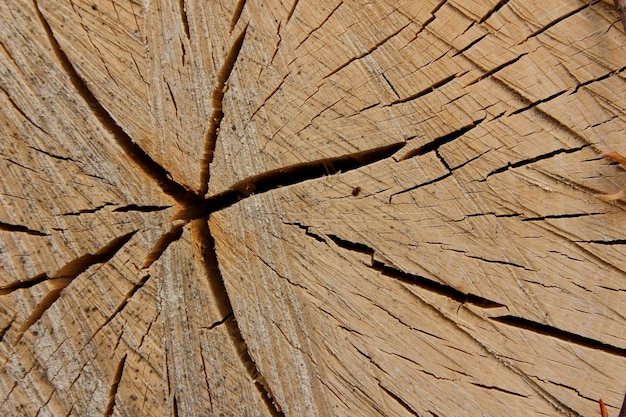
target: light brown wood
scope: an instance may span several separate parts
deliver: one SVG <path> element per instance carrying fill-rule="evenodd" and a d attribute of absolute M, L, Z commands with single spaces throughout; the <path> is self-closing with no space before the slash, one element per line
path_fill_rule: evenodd
<path fill-rule="evenodd" d="M 616 6 L 610 0 L 333 2 L 271 1 L 5 1 L 0 5 L 0 415 L 301 416 L 600 416 L 600 398 L 610 416 L 619 413 L 626 389 L 626 307 L 624 170 L 602 154 L 626 151 L 626 38 Z"/>

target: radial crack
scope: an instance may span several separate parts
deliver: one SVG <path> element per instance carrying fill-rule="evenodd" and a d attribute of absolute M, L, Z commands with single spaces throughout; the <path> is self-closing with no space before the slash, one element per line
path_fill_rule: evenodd
<path fill-rule="evenodd" d="M 212 104 L 214 109 L 211 116 L 205 138 L 204 149 L 204 153 L 201 160 L 200 185 L 200 195 L 205 195 L 208 190 L 208 183 L 210 176 L 210 165 L 213 159 L 214 152 L 221 122 L 224 116 L 223 109 L 223 100 L 226 89 L 226 84 L 231 74 L 242 47 L 247 31 L 248 26 L 246 25 L 238 36 L 234 41 L 217 76 L 216 83 L 212 95 Z"/>
<path fill-rule="evenodd" d="M 11 224 L 2 222 L 0 222 L 0 230 L 4 230 L 4 231 L 24 233 L 31 235 L 38 236 L 48 236 L 49 234 L 43 232 L 38 230 L 31 229 L 26 226 L 22 225 Z"/>
<path fill-rule="evenodd" d="M 107 407 L 106 408 L 104 414 L 105 417 L 110 417 L 113 413 L 115 405 L 115 400 L 118 389 L 122 376 L 127 355 L 124 355 L 119 362 L 109 391 Z"/>
<path fill-rule="evenodd" d="M 51 289 L 44 297 L 34 309 L 19 331 L 15 343 L 17 344 L 27 330 L 40 319 L 43 315 L 59 298 L 63 290 L 79 275 L 94 265 L 108 262 L 133 236 L 138 231 L 135 230 L 113 240 L 95 253 L 83 255 L 67 263 L 47 280 Z"/>
<path fill-rule="evenodd" d="M 55 37 L 50 25 L 40 10 L 37 0 L 33 0 L 35 11 L 57 58 L 73 86 L 105 129 L 111 134 L 116 142 L 134 164 L 144 173 L 155 181 L 164 192 L 183 204 L 191 204 L 198 199 L 196 195 L 172 179 L 168 171 L 156 162 L 136 144 L 128 134 L 122 129 L 94 95 L 67 56 Z"/>
<path fill-rule="evenodd" d="M 626 349 L 621 347 L 616 346 L 594 339 L 564 330 L 548 325 L 537 322 L 520 317 L 509 315 L 491 317 L 488 319 L 501 323 L 551 337 L 571 343 L 622 357 L 626 357 Z"/>

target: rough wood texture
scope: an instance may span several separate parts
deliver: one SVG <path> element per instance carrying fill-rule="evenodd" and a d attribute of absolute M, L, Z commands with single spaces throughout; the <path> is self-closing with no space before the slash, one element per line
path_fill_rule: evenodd
<path fill-rule="evenodd" d="M 626 275 L 624 198 L 606 202 L 595 196 L 616 194 L 626 181 L 623 169 L 600 155 L 613 150 L 626 152 L 626 37 L 614 1 L 561 0 L 348 2 L 260 1 L 4 0 L 0 8 L 0 415 L 301 416 L 599 416 L 599 398 L 611 416 L 619 412 L 626 387 Z"/>

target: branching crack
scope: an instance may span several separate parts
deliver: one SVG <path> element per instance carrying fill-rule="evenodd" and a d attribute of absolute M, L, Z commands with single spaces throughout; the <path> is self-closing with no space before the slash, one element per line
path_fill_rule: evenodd
<path fill-rule="evenodd" d="M 69 262 L 46 280 L 52 288 L 34 309 L 19 331 L 15 343 L 19 342 L 24 333 L 43 316 L 46 311 L 60 297 L 63 290 L 79 275 L 94 265 L 108 262 L 133 236 L 138 231 L 136 230 L 114 239 L 94 254 L 89 254 L 83 255 Z"/>
<path fill-rule="evenodd" d="M 334 235 L 327 236 L 338 246 L 344 249 L 357 252 L 372 255 L 372 265 L 368 266 L 377 271 L 383 275 L 405 283 L 417 286 L 423 289 L 437 294 L 442 295 L 461 303 L 469 303 L 485 309 L 504 307 L 504 305 L 488 299 L 469 293 L 462 292 L 451 286 L 443 284 L 425 277 L 408 273 L 403 271 L 386 265 L 382 262 L 374 260 L 375 251 L 370 247 L 362 243 L 352 242 L 338 237 Z"/>
<path fill-rule="evenodd" d="M 434 139 L 418 148 L 408 152 L 399 159 L 400 161 L 408 159 L 416 156 L 420 156 L 432 151 L 438 150 L 442 146 L 462 136 L 480 124 L 485 118 L 477 120 L 452 132 Z"/>

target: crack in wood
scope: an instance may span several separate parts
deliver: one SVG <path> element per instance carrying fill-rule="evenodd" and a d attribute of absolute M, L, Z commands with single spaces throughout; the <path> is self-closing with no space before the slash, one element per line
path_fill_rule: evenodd
<path fill-rule="evenodd" d="M 616 346 L 594 339 L 574 333 L 560 329 L 559 328 L 516 316 L 507 315 L 495 316 L 489 317 L 489 319 L 500 323 L 558 339 L 566 342 L 615 355 L 622 357 L 626 357 L 626 348 Z"/>
<path fill-rule="evenodd" d="M 43 282 L 52 279 L 45 272 L 37 275 L 31 278 L 25 280 L 19 281 L 14 281 L 4 286 L 0 287 L 0 295 L 4 295 L 9 294 L 17 290 L 30 288 Z"/>
<path fill-rule="evenodd" d="M 122 377 L 127 355 L 125 354 L 121 359 L 117 366 L 110 388 L 108 396 L 108 402 L 104 413 L 104 417 L 108 417 L 112 416 L 114 411 L 115 405 L 115 400 L 120 382 Z"/>
<path fill-rule="evenodd" d="M 242 13 L 244 7 L 246 3 L 246 0 L 238 0 L 238 1 L 233 12 L 233 15 L 230 24 L 230 28 L 229 33 L 232 33 L 238 22 Z"/>
<path fill-rule="evenodd" d="M 186 7 L 185 0 L 179 0 L 179 11 L 184 31 L 185 34 L 187 39 L 190 40 L 190 29 L 189 24 Z M 183 49 L 183 53 L 184 55 L 184 51 Z"/>
<path fill-rule="evenodd" d="M 40 9 L 37 0 L 33 0 L 35 12 L 42 26 L 54 53 L 76 91 L 106 131 L 110 133 L 117 144 L 137 167 L 149 177 L 153 179 L 164 192 L 182 204 L 191 204 L 198 201 L 198 196 L 173 180 L 169 172 L 155 161 L 138 145 L 132 139 L 119 125 L 93 94 L 56 39 L 50 25 Z"/>
<path fill-rule="evenodd" d="M 416 156 L 420 156 L 432 151 L 436 151 L 442 146 L 455 140 L 464 135 L 479 125 L 485 118 L 476 120 L 452 132 L 436 138 L 425 144 L 415 149 L 408 152 L 398 159 L 399 162 Z"/>
<path fill-rule="evenodd" d="M 2 222 L 0 220 L 0 230 L 4 231 L 22 233 L 35 236 L 49 236 L 49 234 L 38 230 L 32 229 L 24 225 L 13 224 Z"/>
<path fill-rule="evenodd" d="M 40 319 L 43 315 L 59 298 L 64 289 L 79 275 L 94 265 L 108 262 L 135 234 L 137 229 L 113 240 L 93 254 L 85 254 L 69 262 L 46 280 L 49 284 L 51 289 L 33 310 L 18 332 L 16 339 L 15 344 L 19 342 L 26 331 Z"/>
<path fill-rule="evenodd" d="M 433 92 L 449 83 L 458 77 L 457 73 L 444 78 L 428 87 L 418 92 L 403 98 L 400 98 L 392 102 L 385 106 L 386 107 L 394 106 L 395 105 L 409 102 L 415 100 Z M 390 85 L 394 92 L 399 97 L 398 95 L 390 84 Z"/>
<path fill-rule="evenodd" d="M 480 19 L 478 23 L 482 24 L 487 20 L 493 15 L 497 13 L 504 6 L 510 1 L 508 0 L 500 0 Z"/>
<path fill-rule="evenodd" d="M 399 34 L 403 30 L 409 26 L 413 22 L 409 21 L 407 24 L 401 27 L 393 33 L 389 35 L 377 43 L 366 51 L 350 59 L 346 62 L 338 67 L 322 78 L 321 82 L 322 81 L 329 78 L 343 69 L 352 63 L 365 57 L 374 52 L 384 44 Z"/>
<path fill-rule="evenodd" d="M 204 151 L 201 161 L 200 178 L 200 196 L 205 195 L 208 190 L 208 183 L 210 176 L 210 165 L 213 159 L 215 149 L 221 122 L 224 116 L 223 109 L 223 100 L 226 89 L 226 84 L 233 70 L 243 44 L 248 28 L 247 24 L 235 39 L 232 44 L 216 77 L 216 83 L 212 95 L 212 100 L 213 110 L 205 136 Z"/>
<path fill-rule="evenodd" d="M 328 22 L 328 21 L 339 8 L 344 4 L 341 0 L 334 9 L 323 19 L 321 23 L 310 31 L 308 33 L 299 44 L 298 44 L 294 50 L 294 53 L 305 42 L 309 39 L 312 34 L 320 29 L 324 24 Z"/>
<path fill-rule="evenodd" d="M 441 295 L 445 296 L 461 304 L 468 303 L 484 309 L 491 309 L 495 308 L 506 307 L 505 305 L 471 293 L 465 293 L 453 287 L 430 279 L 425 277 L 409 273 L 389 266 L 380 261 L 374 260 L 375 251 L 374 249 L 360 242 L 352 242 L 339 237 L 335 235 L 329 234 L 328 238 L 341 248 L 355 252 L 366 254 L 371 256 L 371 265 L 366 265 L 380 273 L 380 274 L 408 284 L 414 285 L 422 289 Z"/>
<path fill-rule="evenodd" d="M 513 163 L 509 162 L 504 166 L 493 170 L 487 174 L 485 178 L 478 181 L 482 182 L 486 181 L 490 176 L 498 174 L 506 171 L 510 169 L 517 168 L 531 164 L 543 160 L 548 159 L 560 154 L 568 154 L 577 152 L 592 145 L 590 144 L 586 144 L 575 148 L 563 149 L 559 149 L 546 153 L 538 155 L 534 157 L 521 160 Z"/>
<path fill-rule="evenodd" d="M 588 4 L 584 4 L 578 8 L 571 11 L 570 12 L 560 16 L 556 19 L 548 23 L 542 25 L 540 29 L 534 32 L 518 43 L 518 45 L 522 44 L 526 42 L 531 38 L 536 37 L 553 27 L 562 21 L 583 10 L 584 9 L 596 4 L 601 1 L 597 0 Z"/>

